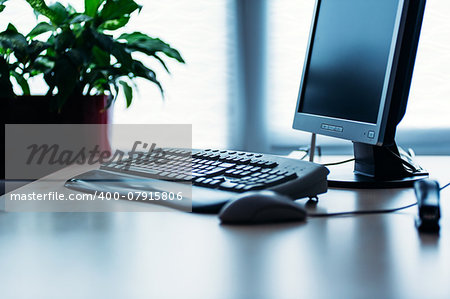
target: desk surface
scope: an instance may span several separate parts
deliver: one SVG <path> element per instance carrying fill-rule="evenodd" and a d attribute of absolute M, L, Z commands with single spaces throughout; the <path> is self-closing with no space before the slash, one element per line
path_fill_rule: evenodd
<path fill-rule="evenodd" d="M 440 236 L 419 235 L 413 225 L 417 207 L 390 214 L 308 219 L 307 223 L 248 226 L 222 226 L 215 215 L 200 215 L 179 212 L 171 213 L 148 212 L 144 213 L 0 213 L 0 297 L 5 298 L 329 298 L 450 298 L 450 187 L 442 192 L 442 215 Z M 372 208 L 414 202 L 413 189 L 397 190 L 364 190 L 356 191 L 332 189 L 320 198 L 319 209 L 331 211 Z M 419 161 L 429 170 L 433 177 L 445 182 L 450 180 L 450 176 L 446 171 L 450 165 L 450 157 L 420 157 Z"/>

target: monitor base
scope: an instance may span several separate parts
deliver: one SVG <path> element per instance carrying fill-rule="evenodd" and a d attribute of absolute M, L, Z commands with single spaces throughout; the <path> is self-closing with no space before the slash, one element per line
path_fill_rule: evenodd
<path fill-rule="evenodd" d="M 395 143 L 391 145 L 376 146 L 354 142 L 354 149 L 355 160 L 353 172 L 348 165 L 337 165 L 329 168 L 331 172 L 328 177 L 328 183 L 329 187 L 346 188 L 372 189 L 385 188 L 399 188 L 412 187 L 415 181 L 428 177 L 428 173 L 414 162 L 412 157 L 402 150 L 397 147 Z"/>
<path fill-rule="evenodd" d="M 418 176 L 402 178 L 403 179 L 383 180 L 377 180 L 373 178 L 361 175 L 356 174 L 351 171 L 343 171 L 345 170 L 340 171 L 340 166 L 329 167 L 330 173 L 328 176 L 328 186 L 332 188 L 364 189 L 374 189 L 397 188 L 407 188 L 412 187 L 415 181 L 423 179 L 428 176 L 425 174 Z"/>

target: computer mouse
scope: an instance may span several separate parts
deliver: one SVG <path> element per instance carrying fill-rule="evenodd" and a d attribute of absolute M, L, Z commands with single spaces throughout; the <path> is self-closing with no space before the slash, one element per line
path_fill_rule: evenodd
<path fill-rule="evenodd" d="M 246 192 L 239 195 L 223 207 L 218 216 L 223 224 L 248 224 L 267 223 L 293 221 L 305 221 L 307 214 L 305 210 L 299 205 L 294 202 L 291 198 L 272 191 L 265 190 L 265 191 Z"/>

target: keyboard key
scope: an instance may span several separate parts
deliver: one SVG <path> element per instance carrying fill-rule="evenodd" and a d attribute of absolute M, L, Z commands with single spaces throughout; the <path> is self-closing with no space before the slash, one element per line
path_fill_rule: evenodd
<path fill-rule="evenodd" d="M 246 185 L 244 184 L 238 184 L 234 189 L 234 190 L 239 192 L 243 192 Z"/>
<path fill-rule="evenodd" d="M 238 163 L 241 164 L 246 164 L 250 163 L 251 159 L 245 158 L 241 158 L 243 159 L 239 159 Z"/>
<path fill-rule="evenodd" d="M 278 164 L 277 162 L 270 161 L 266 161 L 264 164 L 265 167 L 273 168 L 279 165 Z"/>
<path fill-rule="evenodd" d="M 293 179 L 298 177 L 296 173 L 297 172 L 289 171 L 291 172 L 286 172 L 288 173 L 284 174 L 285 177 L 289 179 Z"/>
<path fill-rule="evenodd" d="M 247 191 L 258 190 L 264 189 L 264 184 L 250 184 L 252 185 L 248 185 L 243 188 L 243 191 Z"/>
<path fill-rule="evenodd" d="M 225 190 L 232 190 L 239 184 L 235 183 L 234 183 L 226 181 L 226 182 L 221 183 L 219 187 L 220 189 Z"/>
<path fill-rule="evenodd" d="M 268 187 L 273 186 L 284 182 L 288 180 L 286 177 L 282 176 L 277 176 L 277 177 L 270 180 L 267 180 L 263 183 Z"/>
<path fill-rule="evenodd" d="M 257 166 L 258 166 L 258 163 L 262 160 L 256 159 L 252 159 L 250 163 L 250 165 Z"/>
<path fill-rule="evenodd" d="M 240 177 L 240 174 L 244 171 L 240 170 L 236 170 L 234 171 L 230 173 L 229 172 L 229 176 L 234 177 Z"/>
<path fill-rule="evenodd" d="M 218 186 L 221 182 L 220 180 L 213 180 L 209 182 L 208 185 L 210 187 L 214 188 Z"/>
<path fill-rule="evenodd" d="M 200 178 L 195 179 L 193 182 L 194 185 L 198 185 L 202 183 L 205 179 L 204 177 L 200 177 Z"/>
<path fill-rule="evenodd" d="M 230 168 L 235 166 L 237 164 L 231 163 L 222 163 L 218 166 L 225 168 Z"/>
<path fill-rule="evenodd" d="M 140 167 L 132 166 L 131 166 L 126 169 L 127 172 L 132 172 L 137 173 L 148 176 L 155 176 L 161 172 L 157 170 L 148 169 Z"/>
<path fill-rule="evenodd" d="M 216 168 L 209 171 L 205 173 L 205 175 L 210 176 L 214 176 L 224 173 L 225 169 L 226 168 L 220 167 L 216 167 Z"/>
<path fill-rule="evenodd" d="M 225 178 L 221 176 L 217 176 L 212 178 L 213 180 L 217 180 L 221 182 L 225 181 Z"/>

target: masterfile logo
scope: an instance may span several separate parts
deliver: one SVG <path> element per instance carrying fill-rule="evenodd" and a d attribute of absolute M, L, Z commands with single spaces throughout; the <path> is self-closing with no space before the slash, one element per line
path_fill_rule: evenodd
<path fill-rule="evenodd" d="M 28 158 L 26 160 L 26 164 L 29 165 L 33 164 L 40 165 L 44 164 L 68 166 L 74 164 L 82 165 L 86 164 L 90 165 L 117 162 L 123 162 L 125 169 L 128 169 L 130 165 L 128 157 L 134 157 L 140 159 L 145 159 L 149 162 L 160 164 L 164 163 L 165 159 L 165 152 L 162 148 L 158 148 L 154 142 L 149 146 L 148 142 L 135 141 L 130 152 L 126 152 L 119 150 L 112 151 L 108 150 L 100 151 L 100 145 L 96 144 L 90 150 L 88 147 L 84 146 L 79 149 L 65 149 L 56 144 L 51 145 L 45 144 L 32 144 L 27 147 L 30 151 Z"/>
<path fill-rule="evenodd" d="M 192 125 L 94 125 L 9 125 L 5 127 L 5 161 L 6 193 L 4 199 L 5 210 L 19 212 L 77 212 L 166 211 L 160 206 L 175 204 L 182 210 L 188 211 L 192 209 L 191 203 L 192 187 L 191 182 L 177 183 L 169 180 L 133 175 L 136 169 L 173 169 L 185 173 L 191 173 Z M 142 206 L 142 202 L 161 204 Z M 184 149 L 180 152 L 174 153 L 174 149 Z"/>

